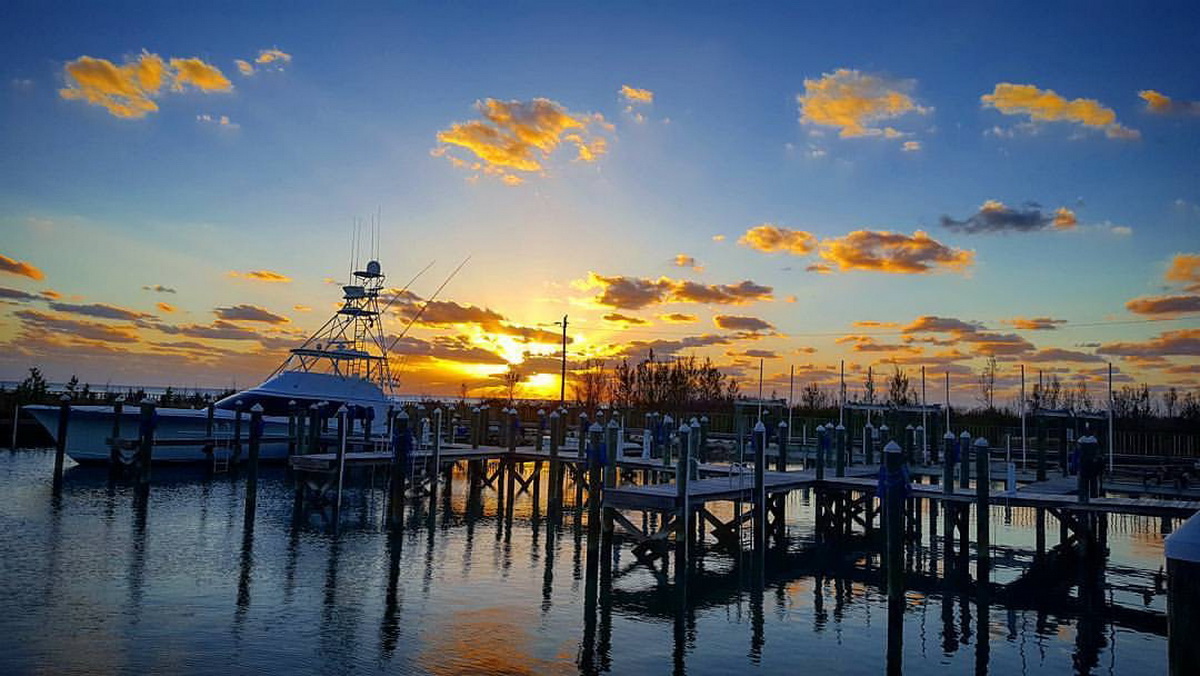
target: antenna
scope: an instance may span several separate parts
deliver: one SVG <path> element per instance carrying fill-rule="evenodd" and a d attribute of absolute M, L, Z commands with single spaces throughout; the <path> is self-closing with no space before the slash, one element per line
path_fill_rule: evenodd
<path fill-rule="evenodd" d="M 437 289 L 431 297 L 424 302 L 416 314 L 412 317 L 404 328 L 393 340 L 385 352 L 385 354 L 390 351 L 399 340 L 405 336 L 415 322 L 423 313 L 429 305 L 440 293 L 444 288 L 458 273 L 466 264 L 472 256 L 468 255 L 450 274 Z"/>

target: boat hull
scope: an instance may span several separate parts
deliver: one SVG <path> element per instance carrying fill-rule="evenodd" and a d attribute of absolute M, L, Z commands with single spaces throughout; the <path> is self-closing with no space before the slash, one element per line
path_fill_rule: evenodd
<path fill-rule="evenodd" d="M 193 463 L 211 461 L 211 441 L 207 439 L 207 411 L 181 408 L 158 408 L 156 412 L 155 438 L 185 441 L 155 447 L 151 459 L 157 463 Z M 72 460 L 82 464 L 108 463 L 111 459 L 109 439 L 113 433 L 114 409 L 107 406 L 72 406 L 68 421 L 66 453 Z M 29 405 L 22 408 L 42 425 L 57 443 L 60 407 L 43 405 Z M 214 412 L 213 438 L 220 443 L 233 439 L 236 413 L 219 409 Z M 120 437 L 127 439 L 137 438 L 141 413 L 135 405 L 123 410 L 120 421 Z M 281 461 L 287 458 L 288 444 L 283 441 L 267 441 L 260 445 L 259 458 L 263 461 Z M 264 417 L 264 437 L 282 437 L 288 434 L 287 418 Z M 249 415 L 243 414 L 242 444 L 248 441 Z M 195 438 L 195 444 L 185 442 Z"/>

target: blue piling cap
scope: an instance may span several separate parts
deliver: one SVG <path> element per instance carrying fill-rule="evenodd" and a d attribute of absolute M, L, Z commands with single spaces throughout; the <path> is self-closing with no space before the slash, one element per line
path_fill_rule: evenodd
<path fill-rule="evenodd" d="M 970 433 L 965 430 L 960 434 L 960 438 L 969 440 L 971 437 Z"/>
<path fill-rule="evenodd" d="M 550 413 L 549 417 L 555 419 L 559 418 L 560 417 L 559 412 L 556 410 Z"/>
<path fill-rule="evenodd" d="M 914 429 L 913 425 L 909 424 L 906 426 L 906 430 L 910 430 L 908 431 L 914 430 Z"/>
<path fill-rule="evenodd" d="M 887 444 L 886 444 L 883 450 L 886 453 L 902 453 L 902 448 L 895 441 L 891 441 Z"/>
<path fill-rule="evenodd" d="M 589 432 L 594 433 L 600 433 L 603 431 L 603 427 L 597 422 L 594 422 L 588 429 Z"/>
<path fill-rule="evenodd" d="M 688 424 L 685 423 L 680 425 L 679 432 L 681 434 L 690 434 L 691 429 Z"/>
<path fill-rule="evenodd" d="M 835 427 L 836 431 L 844 431 L 845 427 L 841 424 L 840 423 Z"/>
<path fill-rule="evenodd" d="M 1165 552 L 1166 558 L 1176 560 L 1196 563 L 1200 561 L 1200 514 L 1191 517 L 1179 528 L 1165 540 Z"/>
<path fill-rule="evenodd" d="M 989 444 L 987 439 L 981 436 L 982 437 L 976 438 L 973 445 L 979 448 L 988 448 Z"/>
<path fill-rule="evenodd" d="M 766 428 L 763 422 L 761 420 L 756 423 L 754 430 L 755 433 L 761 432 L 765 432 Z"/>
<path fill-rule="evenodd" d="M 616 419 L 613 418 L 608 421 L 607 427 L 610 429 L 617 429 L 620 427 Z"/>
<path fill-rule="evenodd" d="M 260 413 L 264 410 L 261 404 L 262 403 L 256 403 L 251 407 L 251 411 L 256 413 Z"/>
<path fill-rule="evenodd" d="M 778 423 L 778 427 L 783 428 L 787 428 L 788 426 L 786 421 L 781 420 L 779 424 Z"/>
<path fill-rule="evenodd" d="M 1091 435 L 1085 435 L 1077 440 L 1079 444 L 1097 444 L 1099 443 L 1096 437 Z"/>
<path fill-rule="evenodd" d="M 954 440 L 956 437 L 952 431 L 947 430 L 943 436 L 944 441 L 945 440 Z"/>
<path fill-rule="evenodd" d="M 823 425 L 818 425 L 815 432 L 822 433 L 825 431 L 825 426 Z"/>

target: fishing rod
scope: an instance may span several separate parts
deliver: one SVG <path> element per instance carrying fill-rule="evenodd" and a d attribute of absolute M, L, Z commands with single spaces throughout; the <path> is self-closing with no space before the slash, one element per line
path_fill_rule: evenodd
<path fill-rule="evenodd" d="M 417 312 L 410 319 L 404 328 L 393 340 L 389 345 L 385 353 L 389 353 L 398 341 L 403 338 L 428 307 L 448 284 L 469 261 L 472 256 L 468 255 L 450 274 L 437 289 L 431 297 L 424 302 Z"/>
<path fill-rule="evenodd" d="M 380 311 L 381 316 L 394 302 L 405 294 L 413 283 L 436 263 L 436 259 L 428 264 L 422 269 L 401 289 L 396 293 Z"/>

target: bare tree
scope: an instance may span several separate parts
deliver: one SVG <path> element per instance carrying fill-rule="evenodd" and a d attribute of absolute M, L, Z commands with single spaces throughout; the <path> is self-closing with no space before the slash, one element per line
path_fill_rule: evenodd
<path fill-rule="evenodd" d="M 977 399 L 984 408 L 986 410 L 990 411 L 994 409 L 995 397 L 995 381 L 998 368 L 995 355 L 989 356 L 978 377 L 978 390 Z"/>
<path fill-rule="evenodd" d="M 906 406 L 914 403 L 915 398 L 911 383 L 906 370 L 900 367 L 897 363 L 893 362 L 893 373 L 888 379 L 888 399 L 891 404 L 897 406 Z"/>
<path fill-rule="evenodd" d="M 1168 390 L 1162 393 L 1162 398 L 1165 417 L 1170 418 L 1175 417 L 1178 408 L 1180 397 L 1178 390 L 1175 386 L 1171 386 Z"/>
<path fill-rule="evenodd" d="M 800 397 L 802 407 L 810 411 L 815 411 L 828 408 L 830 404 L 830 400 L 829 396 L 820 386 L 815 383 L 809 383 L 802 388 Z"/>
<path fill-rule="evenodd" d="M 510 406 L 513 402 L 518 388 L 524 377 L 522 373 L 517 369 L 515 365 L 510 364 L 508 370 L 502 374 L 502 381 L 505 389 Z"/>
<path fill-rule="evenodd" d="M 872 367 L 868 367 L 867 376 L 864 385 L 864 401 L 868 404 L 875 404 L 875 385 Z"/>
<path fill-rule="evenodd" d="M 583 362 L 575 372 L 575 379 L 572 385 L 572 391 L 577 404 L 586 408 L 593 408 L 608 400 L 609 392 L 609 374 L 605 369 L 605 361 L 598 359 L 588 359 Z"/>

